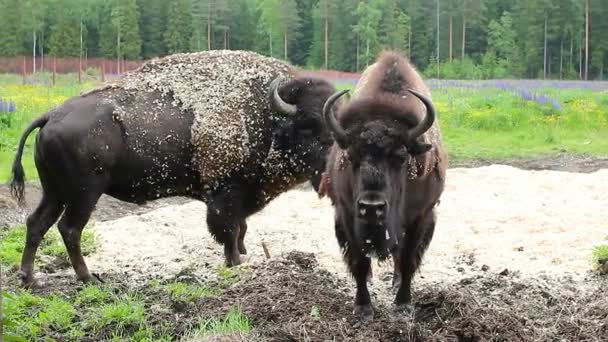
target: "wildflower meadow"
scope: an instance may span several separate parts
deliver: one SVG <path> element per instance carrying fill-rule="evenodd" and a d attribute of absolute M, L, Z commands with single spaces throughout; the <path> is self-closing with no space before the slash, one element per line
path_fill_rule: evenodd
<path fill-rule="evenodd" d="M 503 160 L 513 158 L 529 158 L 541 155 L 569 152 L 608 155 L 608 82 L 553 81 L 531 80 L 485 80 L 481 81 L 441 80 L 430 79 L 426 81 L 431 90 L 439 115 L 445 141 L 452 161 L 456 163 L 473 159 Z M 99 84 L 93 77 L 79 84 L 73 74 L 60 75 L 56 86 L 51 85 L 48 75 L 42 74 L 23 85 L 18 75 L 0 75 L 0 159 L 5 166 L 12 161 L 17 143 L 24 128 L 36 117 L 60 104 L 67 99 Z M 24 162 L 28 176 L 35 177 L 31 147 L 34 140 L 33 135 L 28 140 Z M 353 88 L 357 81 L 357 77 L 347 78 L 332 78 L 339 88 Z M 0 178 L 6 181 L 9 176 L 9 168 L 3 167 L 0 171 Z"/>

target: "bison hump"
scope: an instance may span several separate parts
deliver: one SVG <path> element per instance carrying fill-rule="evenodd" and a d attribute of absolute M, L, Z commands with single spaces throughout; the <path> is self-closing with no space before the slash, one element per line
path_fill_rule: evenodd
<path fill-rule="evenodd" d="M 289 65 L 276 59 L 245 51 L 216 50 L 203 52 L 178 54 L 150 61 L 138 69 L 122 77 L 120 83 L 123 88 L 139 91 L 159 91 L 174 98 L 174 105 L 194 113 L 194 118 L 191 130 L 191 141 L 194 148 L 193 163 L 198 169 L 203 185 L 212 184 L 240 169 L 251 160 L 253 152 L 258 152 L 264 145 L 268 131 L 268 119 L 271 114 L 269 102 L 266 95 L 269 84 L 276 77 L 290 77 L 295 74 Z"/>

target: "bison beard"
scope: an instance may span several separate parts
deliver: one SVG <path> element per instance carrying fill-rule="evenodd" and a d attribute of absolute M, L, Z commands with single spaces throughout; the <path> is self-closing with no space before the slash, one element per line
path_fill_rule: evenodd
<path fill-rule="evenodd" d="M 32 270 L 37 248 L 48 229 L 57 222 L 77 277 L 86 282 L 100 280 L 89 272 L 80 249 L 80 236 L 100 196 L 106 194 L 124 201 L 141 203 L 163 197 L 186 196 L 207 203 L 207 225 L 213 237 L 224 246 L 225 263 L 229 266 L 240 264 L 240 254 L 245 254 L 244 236 L 247 230 L 246 218 L 264 207 L 273 198 L 297 184 L 315 178 L 324 169 L 325 159 L 331 140 L 320 115 L 324 102 L 336 89 L 324 80 L 298 77 L 292 67 L 278 60 L 243 51 L 213 51 L 174 55 L 151 61 L 116 82 L 73 98 L 34 121 L 23 133 L 13 165 L 12 191 L 22 204 L 25 178 L 20 162 L 26 138 L 35 129 L 40 127 L 34 155 L 44 194 L 37 208 L 27 219 L 27 236 L 20 269 L 24 287 L 36 285 Z"/>
<path fill-rule="evenodd" d="M 433 236 L 436 218 L 434 208 L 443 190 L 448 159 L 442 147 L 440 132 L 430 94 L 419 75 L 404 57 L 392 52 L 384 52 L 377 61 L 364 72 L 351 100 L 334 114 L 333 105 L 346 91 L 337 92 L 329 98 L 324 106 L 324 118 L 336 141 L 330 150 L 327 165 L 324 193 L 329 194 L 336 211 L 335 231 L 338 242 L 343 251 L 345 260 L 356 282 L 355 313 L 366 320 L 374 316 L 366 281 L 371 274 L 371 255 L 383 260 L 392 255 L 394 262 L 394 284 L 397 289 L 395 303 L 398 310 L 412 311 L 411 285 L 412 279 Z"/>

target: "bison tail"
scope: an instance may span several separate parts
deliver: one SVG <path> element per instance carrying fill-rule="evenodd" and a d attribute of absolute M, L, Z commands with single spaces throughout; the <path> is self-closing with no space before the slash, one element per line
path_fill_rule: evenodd
<path fill-rule="evenodd" d="M 26 128 L 20 139 L 17 151 L 12 167 L 12 179 L 10 184 L 11 194 L 18 202 L 21 207 L 25 204 L 24 198 L 25 182 L 25 173 L 21 161 L 25 144 L 29 135 L 34 129 L 43 127 L 48 121 L 48 116 L 44 115 L 33 122 Z"/>

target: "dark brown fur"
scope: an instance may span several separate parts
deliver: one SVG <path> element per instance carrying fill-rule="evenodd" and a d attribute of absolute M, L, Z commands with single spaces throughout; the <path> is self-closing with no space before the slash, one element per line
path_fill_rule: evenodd
<path fill-rule="evenodd" d="M 350 102 L 342 107 L 337 115 L 338 121 L 347 134 L 347 145 L 334 144 L 329 153 L 326 172 L 321 182 L 320 195 L 327 194 L 336 208 L 336 236 L 350 270 L 356 281 L 355 313 L 369 318 L 373 313 L 366 282 L 371 269 L 371 260 L 367 253 L 374 252 L 382 259 L 391 254 L 395 261 L 394 284 L 398 289 L 395 301 L 398 308 L 411 310 L 411 280 L 432 238 L 435 226 L 436 217 L 434 209 L 443 191 L 448 158 L 441 144 L 441 137 L 437 121 L 420 137 L 408 137 L 409 130 L 420 122 L 426 114 L 421 101 L 406 89 L 411 88 L 430 98 L 430 94 L 421 77 L 405 58 L 391 51 L 382 54 L 376 63 L 365 71 Z M 385 217 L 374 221 L 362 216 L 369 209 L 378 208 Z M 374 201 L 363 197 L 370 193 L 384 199 L 386 205 L 366 206 Z M 431 149 L 425 148 L 425 144 L 432 145 Z"/>

